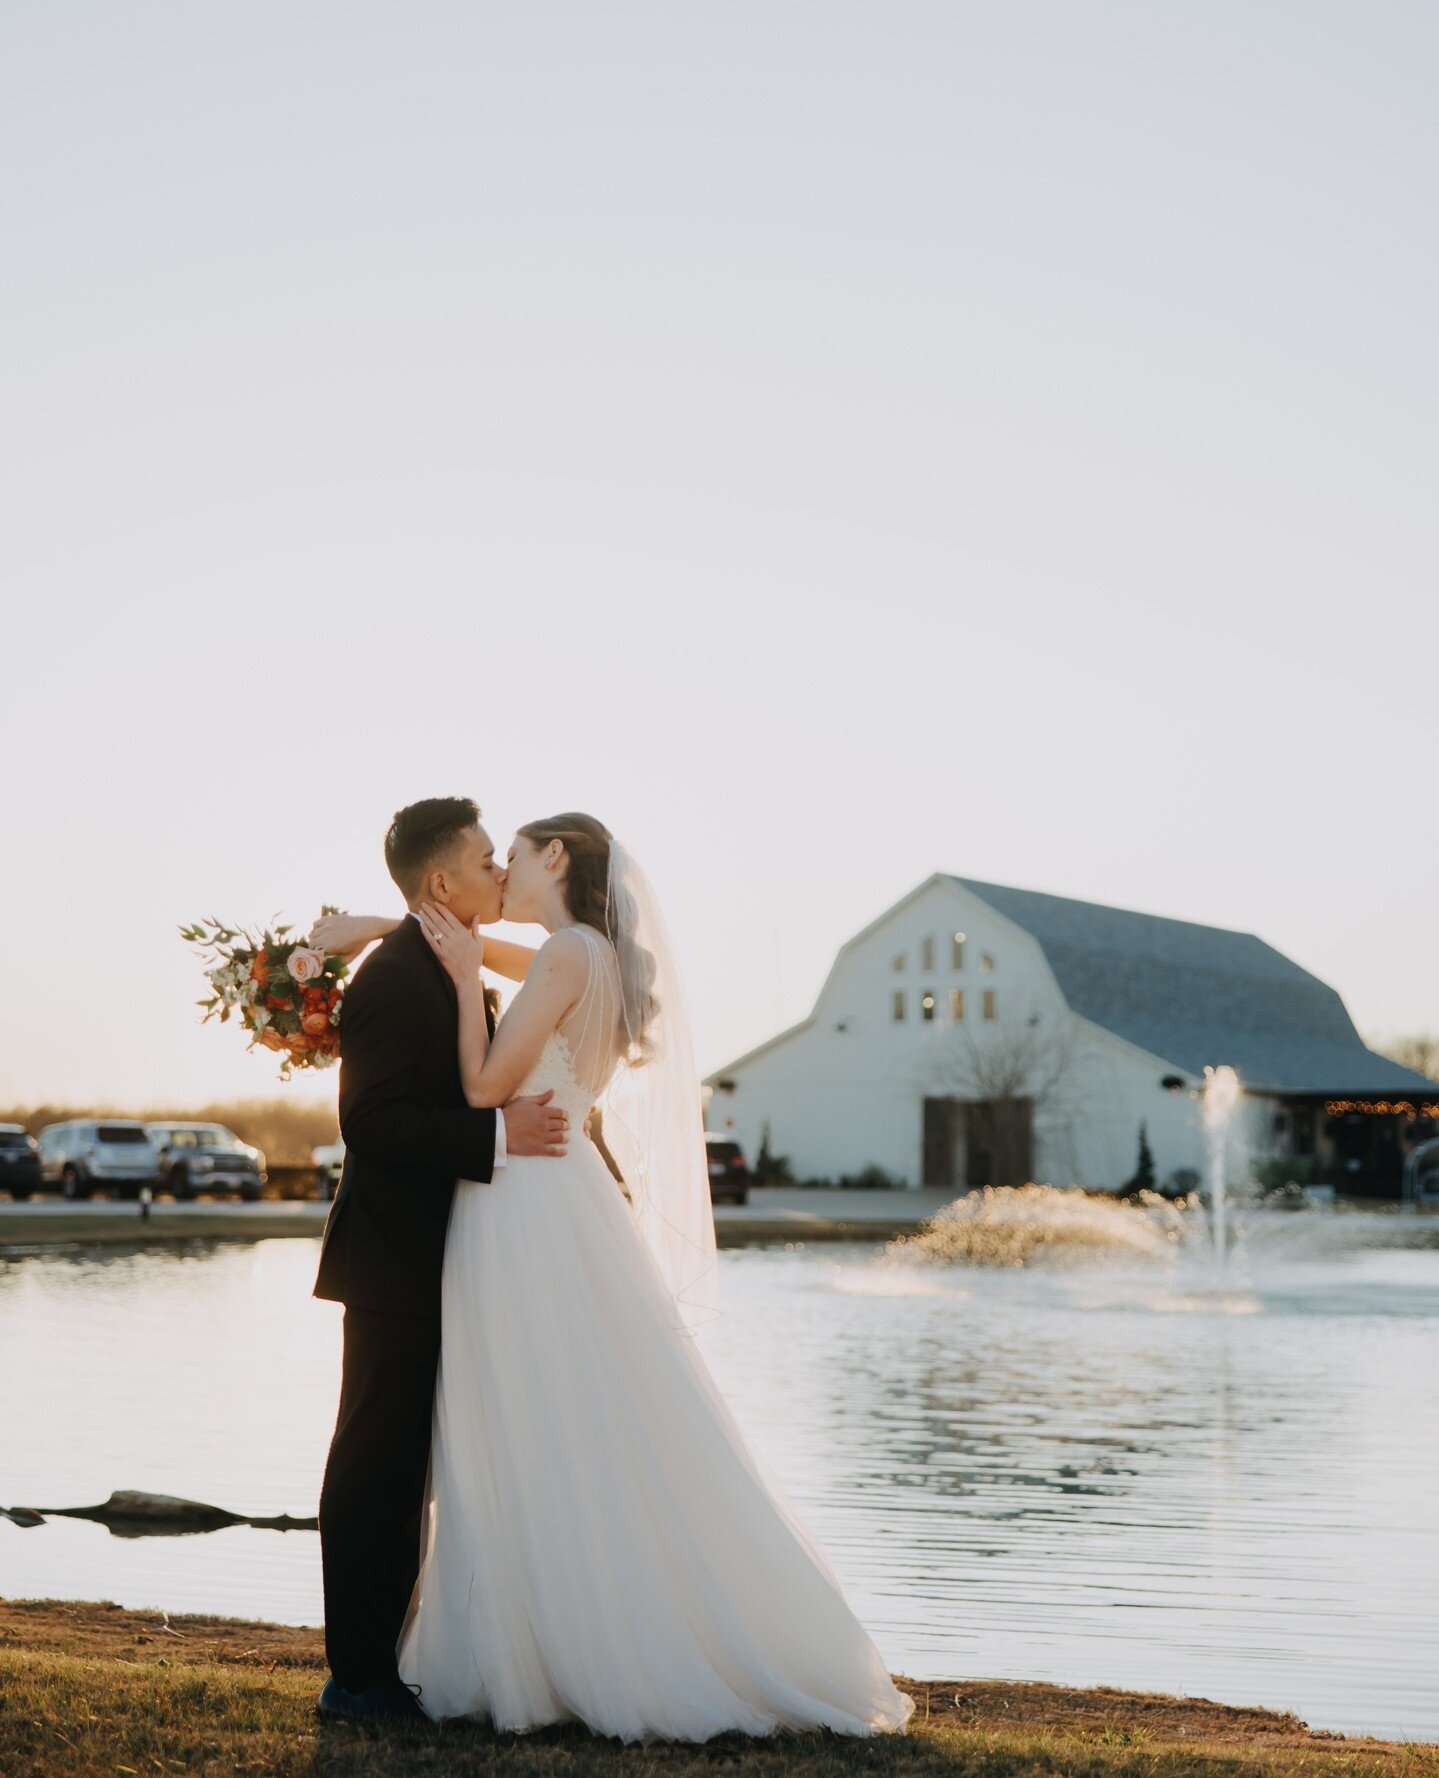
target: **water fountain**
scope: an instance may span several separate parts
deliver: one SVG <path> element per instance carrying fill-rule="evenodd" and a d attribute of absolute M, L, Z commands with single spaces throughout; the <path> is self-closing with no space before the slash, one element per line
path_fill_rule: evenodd
<path fill-rule="evenodd" d="M 1204 1069 L 1202 1113 L 1206 1159 L 1207 1220 L 1197 1197 L 1177 1205 L 1150 1191 L 1130 1201 L 1032 1183 L 1016 1187 L 986 1187 L 948 1204 L 915 1237 L 901 1237 L 890 1244 L 891 1255 L 906 1260 L 1024 1267 L 1035 1262 L 1070 1263 L 1101 1258 L 1145 1260 L 1171 1259 L 1205 1241 L 1219 1270 L 1225 1269 L 1231 1246 L 1231 1198 L 1244 1184 L 1248 1157 L 1241 1128 L 1243 1089 L 1234 1068 L 1223 1065 Z"/>
<path fill-rule="evenodd" d="M 899 1235 L 888 1244 L 889 1256 L 902 1262 L 1017 1268 L 1038 1264 L 1066 1265 L 1125 1258 L 1144 1263 L 1173 1257 L 1185 1237 L 1186 1211 L 1150 1193 L 1139 1203 L 1031 1182 L 1019 1187 L 985 1187 L 959 1197 L 926 1222 L 916 1235 Z"/>
<path fill-rule="evenodd" d="M 1206 1067 L 1199 1096 L 1205 1155 L 1203 1190 L 1174 1202 L 1150 1191 L 1129 1199 L 1036 1183 L 973 1190 L 946 1206 L 914 1235 L 889 1242 L 888 1262 L 988 1267 L 1071 1266 L 1156 1262 L 1189 1273 L 1192 1288 L 1205 1300 L 1244 1288 L 1280 1268 L 1292 1288 L 1295 1262 L 1323 1262 L 1366 1249 L 1439 1245 L 1439 1226 L 1419 1226 L 1380 1207 L 1316 1209 L 1311 1202 L 1302 1213 L 1261 1202 L 1251 1189 L 1250 1154 L 1244 1127 L 1245 1096 L 1241 1080 L 1232 1066 Z"/>
<path fill-rule="evenodd" d="M 1231 1153 L 1238 1164 L 1244 1157 L 1242 1137 L 1236 1116 L 1241 1106 L 1243 1089 L 1233 1067 L 1223 1065 L 1218 1067 L 1206 1066 L 1202 1105 L 1208 1168 L 1210 1231 L 1216 1261 L 1222 1268 L 1228 1256 L 1228 1200 Z"/>

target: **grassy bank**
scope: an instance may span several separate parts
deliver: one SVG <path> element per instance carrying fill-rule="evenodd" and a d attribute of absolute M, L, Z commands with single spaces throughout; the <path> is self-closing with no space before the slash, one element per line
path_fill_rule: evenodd
<path fill-rule="evenodd" d="M 1439 1748 L 1312 1732 L 1291 1715 L 1148 1694 L 1018 1683 L 899 1681 L 918 1701 L 909 1734 L 861 1741 L 809 1734 L 758 1742 L 735 1736 L 694 1747 L 627 1748 L 568 1728 L 520 1738 L 464 1727 L 371 1737 L 315 1721 L 312 1704 L 325 1673 L 320 1632 L 218 1618 L 170 1616 L 89 1603 L 0 1600 L 0 1772 L 7 1778 L 128 1778 L 157 1773 L 310 1775 L 314 1778 L 434 1778 L 493 1772 L 695 1778 L 720 1768 L 758 1778 L 833 1778 L 857 1772 L 902 1778 L 993 1778 L 1041 1772 L 1087 1778 L 1320 1778 L 1439 1777 Z"/>

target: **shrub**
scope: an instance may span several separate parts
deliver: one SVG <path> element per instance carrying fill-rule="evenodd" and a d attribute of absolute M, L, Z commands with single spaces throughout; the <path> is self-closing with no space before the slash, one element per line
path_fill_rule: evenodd
<path fill-rule="evenodd" d="M 795 1184 L 788 1156 L 774 1156 L 771 1147 L 771 1134 L 770 1125 L 767 1119 L 763 1126 L 761 1144 L 753 1169 L 754 1182 L 758 1186 L 778 1186 Z"/>
<path fill-rule="evenodd" d="M 1145 1191 L 1152 1192 L 1156 1189 L 1156 1179 L 1154 1159 L 1148 1140 L 1146 1123 L 1142 1120 L 1139 1127 L 1137 1163 L 1134 1175 L 1119 1188 L 1119 1196 L 1124 1197 L 1134 1197 Z"/>
<path fill-rule="evenodd" d="M 1284 1191 L 1288 1188 L 1320 1183 L 1317 1166 L 1313 1158 L 1285 1157 L 1254 1163 L 1251 1170 L 1252 1183 L 1262 1195 Z"/>
<path fill-rule="evenodd" d="M 872 1163 L 855 1175 L 843 1175 L 837 1178 L 819 1177 L 809 1178 L 795 1182 L 800 1188 L 827 1189 L 903 1189 L 905 1180 L 890 1175 L 876 1164 Z"/>

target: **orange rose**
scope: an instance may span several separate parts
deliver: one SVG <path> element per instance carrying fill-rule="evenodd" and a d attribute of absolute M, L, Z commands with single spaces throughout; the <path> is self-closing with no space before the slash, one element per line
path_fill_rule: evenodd
<path fill-rule="evenodd" d="M 312 1037 L 321 1037 L 329 1030 L 329 1018 L 327 1013 L 323 1011 L 309 1011 L 301 1019 L 302 1029 Z"/>
<path fill-rule="evenodd" d="M 291 1005 L 288 997 L 280 995 L 271 995 L 266 998 L 265 1004 L 272 1010 L 285 1010 Z"/>

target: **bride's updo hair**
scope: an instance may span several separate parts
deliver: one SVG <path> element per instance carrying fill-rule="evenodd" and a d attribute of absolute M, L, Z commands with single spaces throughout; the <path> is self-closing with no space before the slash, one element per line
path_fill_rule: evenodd
<path fill-rule="evenodd" d="M 571 919 L 591 927 L 614 942 L 619 963 L 630 1064 L 639 1065 L 651 1059 L 650 1028 L 660 1008 L 654 994 L 656 967 L 654 957 L 638 943 L 634 928 L 634 907 L 609 908 L 611 833 L 598 819 L 580 812 L 568 812 L 522 825 L 516 832 L 539 850 L 558 839 L 565 848 L 569 866 L 562 890 Z"/>

